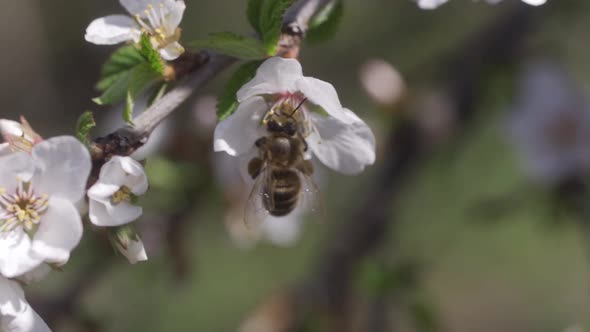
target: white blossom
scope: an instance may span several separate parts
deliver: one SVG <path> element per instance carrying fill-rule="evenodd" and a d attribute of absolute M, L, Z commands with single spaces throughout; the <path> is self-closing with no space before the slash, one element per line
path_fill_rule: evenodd
<path fill-rule="evenodd" d="M 417 3 L 420 8 L 429 10 L 430 9 L 434 9 L 442 5 L 448 1 L 449 0 L 417 0 Z"/>
<path fill-rule="evenodd" d="M 184 47 L 178 42 L 182 31 L 179 27 L 186 7 L 183 0 L 120 0 L 121 5 L 126 9 L 131 16 L 121 15 L 112 15 L 96 19 L 87 28 L 85 38 L 88 42 L 100 45 L 109 45 L 132 41 L 137 43 L 140 39 L 142 33 L 148 33 L 153 47 L 158 50 L 162 58 L 169 61 L 174 60 L 184 53 Z"/>
<path fill-rule="evenodd" d="M 296 60 L 274 57 L 265 61 L 259 68 L 255 77 L 238 91 L 237 98 L 240 104 L 234 114 L 218 124 L 214 136 L 214 151 L 224 151 L 232 156 L 246 155 L 252 152 L 256 139 L 267 135 L 266 129 L 262 122 L 263 118 L 270 112 L 285 107 L 292 110 L 300 106 L 301 121 L 305 127 L 305 138 L 311 152 L 324 164 L 334 170 L 347 174 L 356 174 L 362 172 L 366 166 L 375 163 L 375 138 L 370 128 L 357 116 L 351 111 L 342 107 L 335 89 L 331 84 L 311 77 L 304 77 L 300 63 Z"/>
<path fill-rule="evenodd" d="M 528 65 L 521 78 L 518 96 L 512 108 L 509 120 L 509 126 L 511 142 L 515 145 L 527 173 L 532 179 L 547 183 L 553 183 L 561 181 L 573 176 L 578 176 L 590 173 L 590 109 L 590 105 L 585 97 L 574 84 L 569 76 L 560 68 L 549 62 L 538 62 Z"/>
<path fill-rule="evenodd" d="M 46 332 L 51 330 L 45 323 L 32 308 L 26 300 L 24 292 L 18 282 L 0 276 L 0 331 L 5 332 Z"/>
<path fill-rule="evenodd" d="M 92 223 L 98 226 L 105 227 L 110 227 L 119 226 L 130 223 L 140 217 L 143 211 L 141 207 L 134 204 L 133 200 L 138 196 L 142 195 L 148 190 L 148 183 L 146 174 L 141 164 L 130 157 L 113 156 L 107 163 L 105 163 L 101 169 L 98 181 L 88 190 L 89 204 L 89 217 Z"/>
<path fill-rule="evenodd" d="M 64 264 L 69 258 L 70 253 L 78 244 L 83 232 L 81 218 L 74 204 L 83 197 L 87 180 L 91 167 L 90 155 L 87 149 L 73 137 L 63 136 L 42 141 L 34 146 L 30 154 L 23 152 L 13 153 L 0 157 L 0 274 L 8 278 L 17 277 L 38 267 L 43 263 L 51 263 Z"/>
<path fill-rule="evenodd" d="M 370 59 L 363 64 L 360 69 L 360 79 L 362 86 L 371 99 L 381 106 L 391 108 L 393 107 L 403 99 L 407 91 L 406 85 L 402 76 L 396 68 L 386 61 L 382 59 Z"/>
<path fill-rule="evenodd" d="M 420 8 L 428 10 L 435 9 L 449 1 L 447 0 L 415 0 Z M 532 6 L 539 6 L 544 4 L 548 1 L 546 0 L 522 0 L 522 2 Z M 496 4 L 502 1 L 503 0 L 483 0 L 486 2 L 492 4 Z"/>
<path fill-rule="evenodd" d="M 142 239 L 138 237 L 134 240 L 130 240 L 125 248 L 118 242 L 116 245 L 119 252 L 126 257 L 131 264 L 135 264 L 139 262 L 146 261 L 148 260 L 148 258 Z"/>
<path fill-rule="evenodd" d="M 0 156 L 8 154 L 17 151 L 31 152 L 33 146 L 38 143 L 43 139 L 33 130 L 25 119 L 21 117 L 21 123 L 15 121 L 4 119 L 0 119 L 0 136 L 5 141 L 0 144 Z"/>

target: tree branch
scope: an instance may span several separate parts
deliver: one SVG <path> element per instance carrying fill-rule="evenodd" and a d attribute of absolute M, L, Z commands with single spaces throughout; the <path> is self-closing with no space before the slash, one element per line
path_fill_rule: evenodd
<path fill-rule="evenodd" d="M 221 72 L 238 60 L 225 55 L 206 52 L 202 52 L 192 57 L 199 63 L 190 67 L 193 71 L 177 86 L 152 105 L 134 120 L 134 126 L 126 126 L 107 136 L 100 138 L 95 141 L 93 152 L 94 159 L 103 160 L 108 158 L 112 155 L 128 155 L 147 142 L 150 135 L 158 125 L 174 112 L 188 98 Z M 334 0 L 298 0 L 285 14 L 282 30 L 283 34 L 279 43 L 279 54 L 286 57 L 294 57 L 298 55 L 301 41 L 308 28 L 309 22 L 315 14 Z"/>

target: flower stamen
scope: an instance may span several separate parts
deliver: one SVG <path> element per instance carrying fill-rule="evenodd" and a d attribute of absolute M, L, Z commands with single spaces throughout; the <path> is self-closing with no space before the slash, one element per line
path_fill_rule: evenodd
<path fill-rule="evenodd" d="M 132 193 L 130 188 L 126 186 L 122 186 L 119 190 L 112 195 L 111 200 L 113 204 L 117 205 L 123 202 L 131 202 L 133 198 L 133 193 Z"/>
<path fill-rule="evenodd" d="M 150 35 L 152 43 L 156 48 L 163 48 L 170 44 L 176 42 L 180 39 L 181 31 L 178 27 L 173 31 L 169 31 L 166 24 L 167 17 L 164 4 L 160 2 L 158 11 L 152 4 L 148 4 L 147 8 L 142 12 L 135 15 L 135 19 L 142 29 L 142 32 L 147 33 Z"/>
<path fill-rule="evenodd" d="M 20 181 L 14 194 L 7 193 L 5 188 L 0 188 L 0 233 L 11 231 L 20 226 L 27 234 L 32 235 L 38 227 L 41 221 L 41 216 L 47 211 L 49 204 L 49 196 L 44 194 L 39 195 L 34 192 L 31 182 L 26 182 Z"/>

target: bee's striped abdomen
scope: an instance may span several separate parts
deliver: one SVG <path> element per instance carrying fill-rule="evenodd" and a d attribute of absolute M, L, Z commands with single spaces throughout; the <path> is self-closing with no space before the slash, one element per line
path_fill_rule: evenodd
<path fill-rule="evenodd" d="M 289 169 L 274 169 L 272 172 L 272 183 L 265 189 L 267 196 L 273 198 L 264 201 L 265 206 L 272 216 L 283 216 L 287 215 L 294 210 L 297 205 L 301 188 L 301 181 L 296 171 Z"/>

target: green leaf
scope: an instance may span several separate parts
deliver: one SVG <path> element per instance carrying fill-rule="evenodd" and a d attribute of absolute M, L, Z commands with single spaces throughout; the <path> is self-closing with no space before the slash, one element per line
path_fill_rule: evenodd
<path fill-rule="evenodd" d="M 93 99 L 94 102 L 100 105 L 114 104 L 125 99 L 129 91 L 134 100 L 140 95 L 142 91 L 158 81 L 162 79 L 161 75 L 153 71 L 151 67 L 147 62 L 143 62 L 128 70 L 120 74 L 117 79 L 100 97 Z"/>
<path fill-rule="evenodd" d="M 143 57 L 134 46 L 126 46 L 120 48 L 113 53 L 107 62 L 103 65 L 101 73 L 101 78 L 96 87 L 102 92 L 106 91 L 108 89 L 120 79 L 125 73 L 133 68 L 137 65 L 145 61 Z"/>
<path fill-rule="evenodd" d="M 139 42 L 139 52 L 142 56 L 149 64 L 151 69 L 158 74 L 163 75 L 164 71 L 164 63 L 158 51 L 153 48 L 149 35 L 143 33 Z"/>
<path fill-rule="evenodd" d="M 128 90 L 128 88 L 130 77 L 130 71 L 126 71 L 121 73 L 117 76 L 115 81 L 111 83 L 109 87 L 103 92 L 101 96 L 93 99 L 94 102 L 99 105 L 105 105 L 114 104 L 124 99 Z"/>
<path fill-rule="evenodd" d="M 306 35 L 306 41 L 313 43 L 317 43 L 324 42 L 332 38 L 337 32 L 343 17 L 344 11 L 344 5 L 342 0 L 335 0 L 312 18 L 309 28 Z"/>
<path fill-rule="evenodd" d="M 258 34 L 261 34 L 260 25 L 261 10 L 264 2 L 264 0 L 249 0 L 248 2 L 247 13 L 248 21 Z"/>
<path fill-rule="evenodd" d="M 90 143 L 89 134 L 92 128 L 94 128 L 96 125 L 93 115 L 91 111 L 85 111 L 79 118 L 77 122 L 76 131 L 76 138 L 84 144 L 88 146 Z"/>
<path fill-rule="evenodd" d="M 241 36 L 231 32 L 222 32 L 210 34 L 207 39 L 199 40 L 189 44 L 194 47 L 207 49 L 235 57 L 240 59 L 251 60 L 263 59 L 266 54 L 264 45 L 260 40 L 250 37 Z"/>
<path fill-rule="evenodd" d="M 235 112 L 238 106 L 237 96 L 236 95 L 238 90 L 255 76 L 257 68 L 261 65 L 261 61 L 251 61 L 240 66 L 229 80 L 223 92 L 218 100 L 217 109 L 217 115 L 220 122 Z"/>
<path fill-rule="evenodd" d="M 164 64 L 159 54 L 152 46 L 148 36 L 143 34 L 137 48 L 134 46 L 126 46 L 118 49 L 103 66 L 101 73 L 101 78 L 97 84 L 97 88 L 103 93 L 99 97 L 92 100 L 100 105 L 113 104 L 124 100 L 130 91 L 134 100 L 147 87 L 151 84 L 162 79 L 162 75 L 164 70 Z"/>
<path fill-rule="evenodd" d="M 283 17 L 288 8 L 296 1 L 294 0 L 265 0 L 260 11 L 260 30 L 267 55 L 272 56 L 276 55 L 277 45 L 279 41 L 282 29 Z"/>
<path fill-rule="evenodd" d="M 148 106 L 150 106 L 152 105 L 162 97 L 163 97 L 166 92 L 167 88 L 168 88 L 168 84 L 164 82 L 160 86 L 155 89 L 154 90 L 152 94 L 148 100 Z"/>
<path fill-rule="evenodd" d="M 134 99 L 133 99 L 131 91 L 127 92 L 126 102 L 126 106 L 123 112 L 123 120 L 128 124 L 132 126 L 134 125 L 133 121 L 133 117 Z"/>
<path fill-rule="evenodd" d="M 149 64 L 145 63 L 135 67 L 130 72 L 128 86 L 128 91 L 131 92 L 133 98 L 137 99 L 142 92 L 163 78 L 157 73 L 153 71 Z"/>

